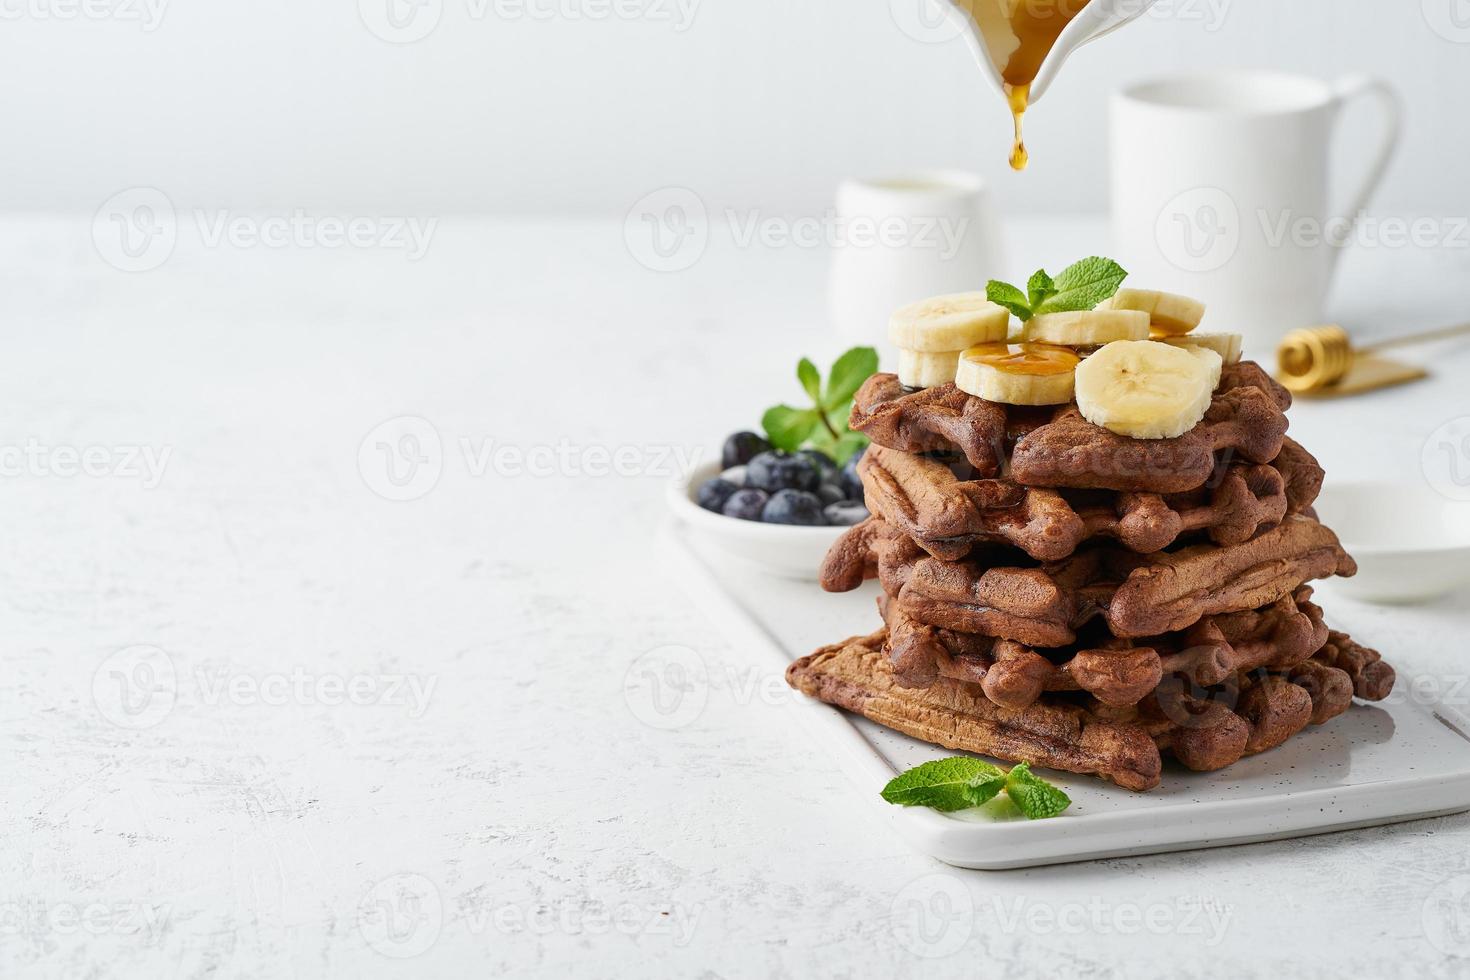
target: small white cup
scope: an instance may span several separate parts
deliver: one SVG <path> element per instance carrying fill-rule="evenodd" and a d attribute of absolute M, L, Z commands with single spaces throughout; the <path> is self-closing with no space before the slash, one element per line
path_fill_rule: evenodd
<path fill-rule="evenodd" d="M 1196 73 L 1143 82 L 1114 95 L 1111 110 L 1111 188 L 1114 255 L 1130 272 L 1129 284 L 1184 293 L 1208 304 L 1204 330 L 1243 333 L 1247 354 L 1265 356 L 1287 330 L 1321 322 L 1328 287 L 1342 246 L 1352 239 L 1355 221 L 1381 180 L 1396 145 L 1401 115 L 1398 97 L 1383 81 L 1357 74 L 1330 82 L 1275 72 L 1242 70 Z M 1328 203 L 1329 149 L 1336 120 L 1345 103 L 1365 94 L 1379 101 L 1387 122 L 1362 184 L 1340 204 Z"/>
<path fill-rule="evenodd" d="M 833 254 L 829 286 L 829 312 L 843 340 L 851 344 L 879 347 L 890 365 L 896 353 L 887 342 L 887 323 L 893 311 L 909 302 L 939 294 L 978 290 L 1002 268 L 999 225 L 989 187 L 979 175 L 956 171 L 939 171 L 881 180 L 847 180 L 838 189 L 836 205 L 839 232 Z"/>

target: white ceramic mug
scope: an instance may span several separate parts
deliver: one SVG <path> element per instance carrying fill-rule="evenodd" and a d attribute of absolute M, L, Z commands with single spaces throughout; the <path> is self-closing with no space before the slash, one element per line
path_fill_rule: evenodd
<path fill-rule="evenodd" d="M 887 342 L 887 323 L 892 312 L 908 302 L 938 294 L 985 289 L 985 283 L 1002 269 L 999 226 L 989 187 L 979 175 L 945 170 L 882 180 L 848 180 L 839 187 L 836 204 L 838 234 L 834 246 L 829 285 L 829 312 L 844 342 L 878 347 L 889 365 L 897 355 Z"/>
<path fill-rule="evenodd" d="M 1353 236 L 1355 223 L 1381 179 L 1396 145 L 1401 113 L 1397 95 L 1381 80 L 1355 74 L 1332 82 L 1267 71 L 1223 71 L 1178 76 L 1139 83 L 1116 94 L 1111 105 L 1111 194 L 1114 256 L 1130 271 L 1129 285 L 1186 293 L 1207 303 L 1205 330 L 1243 333 L 1248 354 L 1266 356 L 1286 330 L 1321 322 L 1327 290 L 1341 249 Z M 1378 100 L 1388 121 L 1359 187 L 1341 203 L 1327 200 L 1332 170 L 1328 157 L 1335 123 L 1344 104 L 1362 95 Z"/>

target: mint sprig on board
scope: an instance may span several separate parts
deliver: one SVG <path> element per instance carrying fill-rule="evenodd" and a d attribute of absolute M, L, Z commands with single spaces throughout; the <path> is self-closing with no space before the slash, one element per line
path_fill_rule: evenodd
<path fill-rule="evenodd" d="M 1061 271 L 1053 278 L 1043 269 L 1034 273 L 1028 281 L 1025 291 L 1011 284 L 993 279 L 987 284 L 986 295 L 990 301 L 1007 308 L 1023 322 L 1038 314 L 1090 310 L 1114 295 L 1128 273 L 1114 260 L 1094 256 L 1076 262 Z"/>
<path fill-rule="evenodd" d="M 1008 771 L 985 761 L 969 757 L 952 757 L 924 763 L 897 776 L 886 785 L 881 794 L 886 801 L 901 806 L 924 806 L 943 812 L 951 812 L 983 805 L 1003 791 L 1028 819 L 1043 819 L 1057 816 L 1070 806 L 1071 800 L 1062 790 L 1034 774 L 1026 763 L 1019 763 Z"/>
<path fill-rule="evenodd" d="M 1005 790 L 1008 796 L 1029 819 L 1042 819 L 1057 816 L 1070 806 L 1071 800 L 1064 791 L 1031 772 L 1029 765 L 1023 762 L 1013 767 L 1006 778 Z"/>
<path fill-rule="evenodd" d="M 853 397 L 862 384 L 878 370 L 879 358 L 874 347 L 858 347 L 847 351 L 834 362 L 824 384 L 821 373 L 809 359 L 804 357 L 798 363 L 796 373 L 798 381 L 812 402 L 810 407 L 798 408 L 783 404 L 768 409 L 761 419 L 768 440 L 775 448 L 791 452 L 807 447 L 819 449 L 833 458 L 840 466 L 869 443 L 867 437 L 848 428 Z"/>
<path fill-rule="evenodd" d="M 968 757 L 954 757 L 924 763 L 897 776 L 886 785 L 882 792 L 883 798 L 890 803 L 906 806 L 926 806 L 945 813 L 981 805 L 991 799 L 1004 787 L 1007 773 L 992 764 Z"/>

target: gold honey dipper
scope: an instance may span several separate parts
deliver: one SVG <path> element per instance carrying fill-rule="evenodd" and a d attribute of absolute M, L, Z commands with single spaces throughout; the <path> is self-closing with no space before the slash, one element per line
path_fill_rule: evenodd
<path fill-rule="evenodd" d="M 1470 323 L 1458 325 L 1384 340 L 1360 347 L 1354 347 L 1347 332 L 1338 325 L 1309 327 L 1290 331 L 1282 340 L 1277 349 L 1278 380 L 1293 393 L 1327 393 L 1338 386 L 1343 389 L 1332 393 L 1348 394 L 1425 377 L 1423 369 L 1372 356 L 1385 349 L 1470 333 Z M 1354 375 L 1347 385 L 1343 383 L 1350 373 Z"/>

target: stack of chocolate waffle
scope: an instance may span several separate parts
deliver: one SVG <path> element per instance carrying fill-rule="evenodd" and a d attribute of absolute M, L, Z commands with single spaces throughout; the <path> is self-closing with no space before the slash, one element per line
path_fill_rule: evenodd
<path fill-rule="evenodd" d="M 820 575 L 824 589 L 844 592 L 876 577 L 884 628 L 822 649 L 791 664 L 787 679 L 795 688 L 923 740 L 1011 761 L 1101 776 L 1133 791 L 1159 784 L 1162 753 L 1193 770 L 1214 770 L 1281 744 L 1309 724 L 1324 724 L 1360 699 L 1381 700 L 1393 686 L 1394 672 L 1378 655 L 1327 626 L 1306 582 L 1355 572 L 1355 564 L 1311 509 L 1324 475 L 1313 456 L 1286 436 L 1289 394 L 1251 361 L 1225 367 L 1203 421 L 1175 439 L 1132 439 L 1091 424 L 1074 405 L 1023 407 L 984 401 L 951 385 L 906 390 L 892 374 L 872 377 L 856 398 L 851 424 L 873 440 L 859 467 L 871 518 L 847 532 L 829 552 Z"/>

